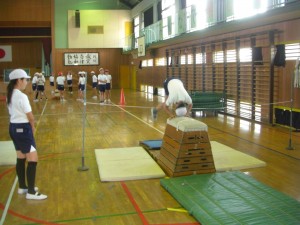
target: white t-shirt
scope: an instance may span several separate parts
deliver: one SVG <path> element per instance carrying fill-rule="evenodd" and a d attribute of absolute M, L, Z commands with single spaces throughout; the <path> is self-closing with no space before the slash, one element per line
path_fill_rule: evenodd
<path fill-rule="evenodd" d="M 107 83 L 111 83 L 112 78 L 113 77 L 109 74 L 106 75 L 107 79 Z"/>
<path fill-rule="evenodd" d="M 85 85 L 85 77 L 80 77 L 79 79 L 79 83 L 82 85 Z"/>
<path fill-rule="evenodd" d="M 58 76 L 56 80 L 57 84 L 60 85 L 64 85 L 65 79 L 65 77 L 63 76 Z"/>
<path fill-rule="evenodd" d="M 67 76 L 67 80 L 72 80 L 72 74 L 68 74 Z"/>
<path fill-rule="evenodd" d="M 13 123 L 28 123 L 29 121 L 26 114 L 32 111 L 32 109 L 30 105 L 28 97 L 18 89 L 14 89 L 11 98 L 11 102 L 8 106 L 8 108 L 10 116 L 10 122 Z"/>
<path fill-rule="evenodd" d="M 107 80 L 107 78 L 105 74 L 99 74 L 98 77 L 98 84 L 105 84 Z"/>
<path fill-rule="evenodd" d="M 34 76 L 32 79 L 32 84 L 36 84 L 37 80 L 37 76 Z"/>
<path fill-rule="evenodd" d="M 36 83 L 38 84 L 36 85 L 43 86 L 44 86 L 45 80 L 45 78 L 43 77 L 38 77 Z"/>
<path fill-rule="evenodd" d="M 95 83 L 99 80 L 98 79 L 96 75 L 94 74 L 92 77 L 92 82 Z"/>
<path fill-rule="evenodd" d="M 173 79 L 169 81 L 168 86 L 169 95 L 167 100 L 166 101 L 166 105 L 169 106 L 173 104 L 175 104 L 182 101 L 183 102 L 188 104 L 192 104 L 192 100 L 190 96 L 184 87 L 183 82 L 178 79 Z"/>
<path fill-rule="evenodd" d="M 54 76 L 50 76 L 49 79 L 50 82 L 54 82 Z"/>

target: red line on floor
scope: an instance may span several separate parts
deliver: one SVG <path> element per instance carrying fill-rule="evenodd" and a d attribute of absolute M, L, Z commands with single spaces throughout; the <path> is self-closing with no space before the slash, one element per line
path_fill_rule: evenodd
<path fill-rule="evenodd" d="M 15 167 L 13 167 L 5 171 L 1 174 L 0 175 L 0 179 L 1 179 L 7 174 L 13 171 L 14 169 L 15 171 Z"/>
<path fill-rule="evenodd" d="M 143 214 L 141 210 L 138 205 L 134 199 L 134 198 L 129 190 L 127 186 L 124 182 L 121 182 L 121 184 L 126 193 L 129 198 L 129 199 L 133 205 L 135 209 L 138 214 L 144 225 L 149 225 L 148 221 L 147 220 Z"/>
<path fill-rule="evenodd" d="M 41 224 L 50 225 L 60 225 L 58 224 L 57 224 L 41 220 L 33 218 L 28 217 L 20 214 L 11 210 L 6 211 L 10 214 L 20 218 L 24 219 L 28 221 L 30 221 Z M 1 174 L 0 175 L 0 180 L 7 174 L 15 170 L 15 167 L 13 167 L 5 171 Z M 0 209 L 4 210 L 5 207 L 4 204 L 0 203 Z"/>

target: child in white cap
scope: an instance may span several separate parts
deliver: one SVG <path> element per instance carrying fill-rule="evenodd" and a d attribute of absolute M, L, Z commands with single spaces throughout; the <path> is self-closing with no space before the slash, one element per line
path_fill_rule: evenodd
<path fill-rule="evenodd" d="M 38 192 L 35 186 L 36 169 L 38 158 L 34 136 L 35 131 L 34 118 L 29 100 L 26 94 L 22 92 L 27 87 L 27 79 L 31 79 L 30 78 L 23 69 L 15 69 L 9 75 L 10 82 L 7 87 L 7 105 L 10 117 L 9 133 L 15 147 L 17 155 L 16 171 L 19 183 L 18 194 L 26 194 L 26 199 L 39 200 L 47 199 L 47 196 Z M 27 167 L 25 170 L 26 161 L 27 160 Z M 26 182 L 26 177 L 27 179 L 27 185 Z"/>

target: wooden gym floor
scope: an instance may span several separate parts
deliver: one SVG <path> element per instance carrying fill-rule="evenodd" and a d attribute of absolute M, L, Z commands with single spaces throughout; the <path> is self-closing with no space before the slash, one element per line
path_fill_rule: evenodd
<path fill-rule="evenodd" d="M 138 146 L 141 140 L 162 139 L 166 123 L 167 115 L 163 112 L 159 112 L 157 121 L 152 121 L 150 112 L 150 108 L 163 100 L 163 98 L 144 93 L 125 90 L 126 103 L 124 107 L 114 106 L 100 106 L 97 101 L 91 98 L 91 90 L 88 90 L 86 112 L 84 157 L 88 171 L 77 171 L 78 167 L 82 167 L 83 125 L 83 103 L 76 101 L 77 91 L 72 94 L 65 93 L 67 101 L 63 103 L 48 96 L 49 100 L 35 103 L 31 102 L 37 125 L 36 139 L 39 156 L 36 183 L 41 192 L 48 195 L 48 199 L 43 201 L 29 201 L 16 193 L 16 189 L 12 190 L 13 185 L 16 176 L 14 166 L 0 166 L 0 214 L 2 218 L 11 190 L 13 194 L 9 204 L 4 224 L 57 224 L 88 225 L 92 224 L 137 225 L 197 225 L 197 221 L 187 213 L 179 210 L 181 206 L 173 197 L 160 186 L 159 179 L 129 181 L 121 182 L 100 182 L 99 176 L 93 149 Z M 292 144 L 295 150 L 285 150 L 289 143 L 289 129 L 284 127 L 256 124 L 235 118 L 221 115 L 216 116 L 208 115 L 197 119 L 207 124 L 210 140 L 214 140 L 267 162 L 267 167 L 243 170 L 249 175 L 261 182 L 300 201 L 300 133 L 292 132 Z M 10 140 L 8 132 L 9 119 L 5 103 L 2 99 L 0 103 L 0 141 L 6 141 Z M 112 90 L 112 102 L 118 105 L 120 98 L 120 90 Z M 29 90 L 25 92 L 33 99 L 33 95 Z"/>

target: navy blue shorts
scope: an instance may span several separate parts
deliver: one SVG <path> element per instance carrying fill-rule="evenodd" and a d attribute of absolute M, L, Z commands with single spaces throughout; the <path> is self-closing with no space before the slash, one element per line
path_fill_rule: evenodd
<path fill-rule="evenodd" d="M 36 145 L 32 130 L 30 123 L 10 123 L 9 128 L 9 133 L 12 140 L 14 144 L 16 150 L 20 150 L 23 154 L 29 153 L 31 149 L 31 145 L 32 146 L 36 149 Z"/>
<path fill-rule="evenodd" d="M 64 85 L 58 85 L 57 88 L 58 90 L 63 91 L 64 91 Z"/>
<path fill-rule="evenodd" d="M 85 85 L 84 84 L 80 84 L 79 87 L 80 90 L 83 91 L 85 90 Z"/>
<path fill-rule="evenodd" d="M 110 90 L 111 88 L 111 87 L 110 83 L 106 83 L 106 90 Z"/>
<path fill-rule="evenodd" d="M 37 85 L 36 84 L 32 84 L 32 90 L 35 91 L 36 91 Z"/>
<path fill-rule="evenodd" d="M 37 87 L 37 91 L 44 91 L 45 89 L 44 90 L 44 85 L 38 85 Z"/>
<path fill-rule="evenodd" d="M 97 86 L 97 82 L 93 82 L 92 85 L 93 88 L 96 88 Z"/>
<path fill-rule="evenodd" d="M 50 82 L 50 86 L 54 86 L 54 82 Z"/>
<path fill-rule="evenodd" d="M 72 84 L 72 80 L 67 80 L 67 84 L 70 85 Z"/>
<path fill-rule="evenodd" d="M 99 87 L 99 91 L 101 92 L 105 92 L 106 86 L 105 84 L 100 84 Z"/>

